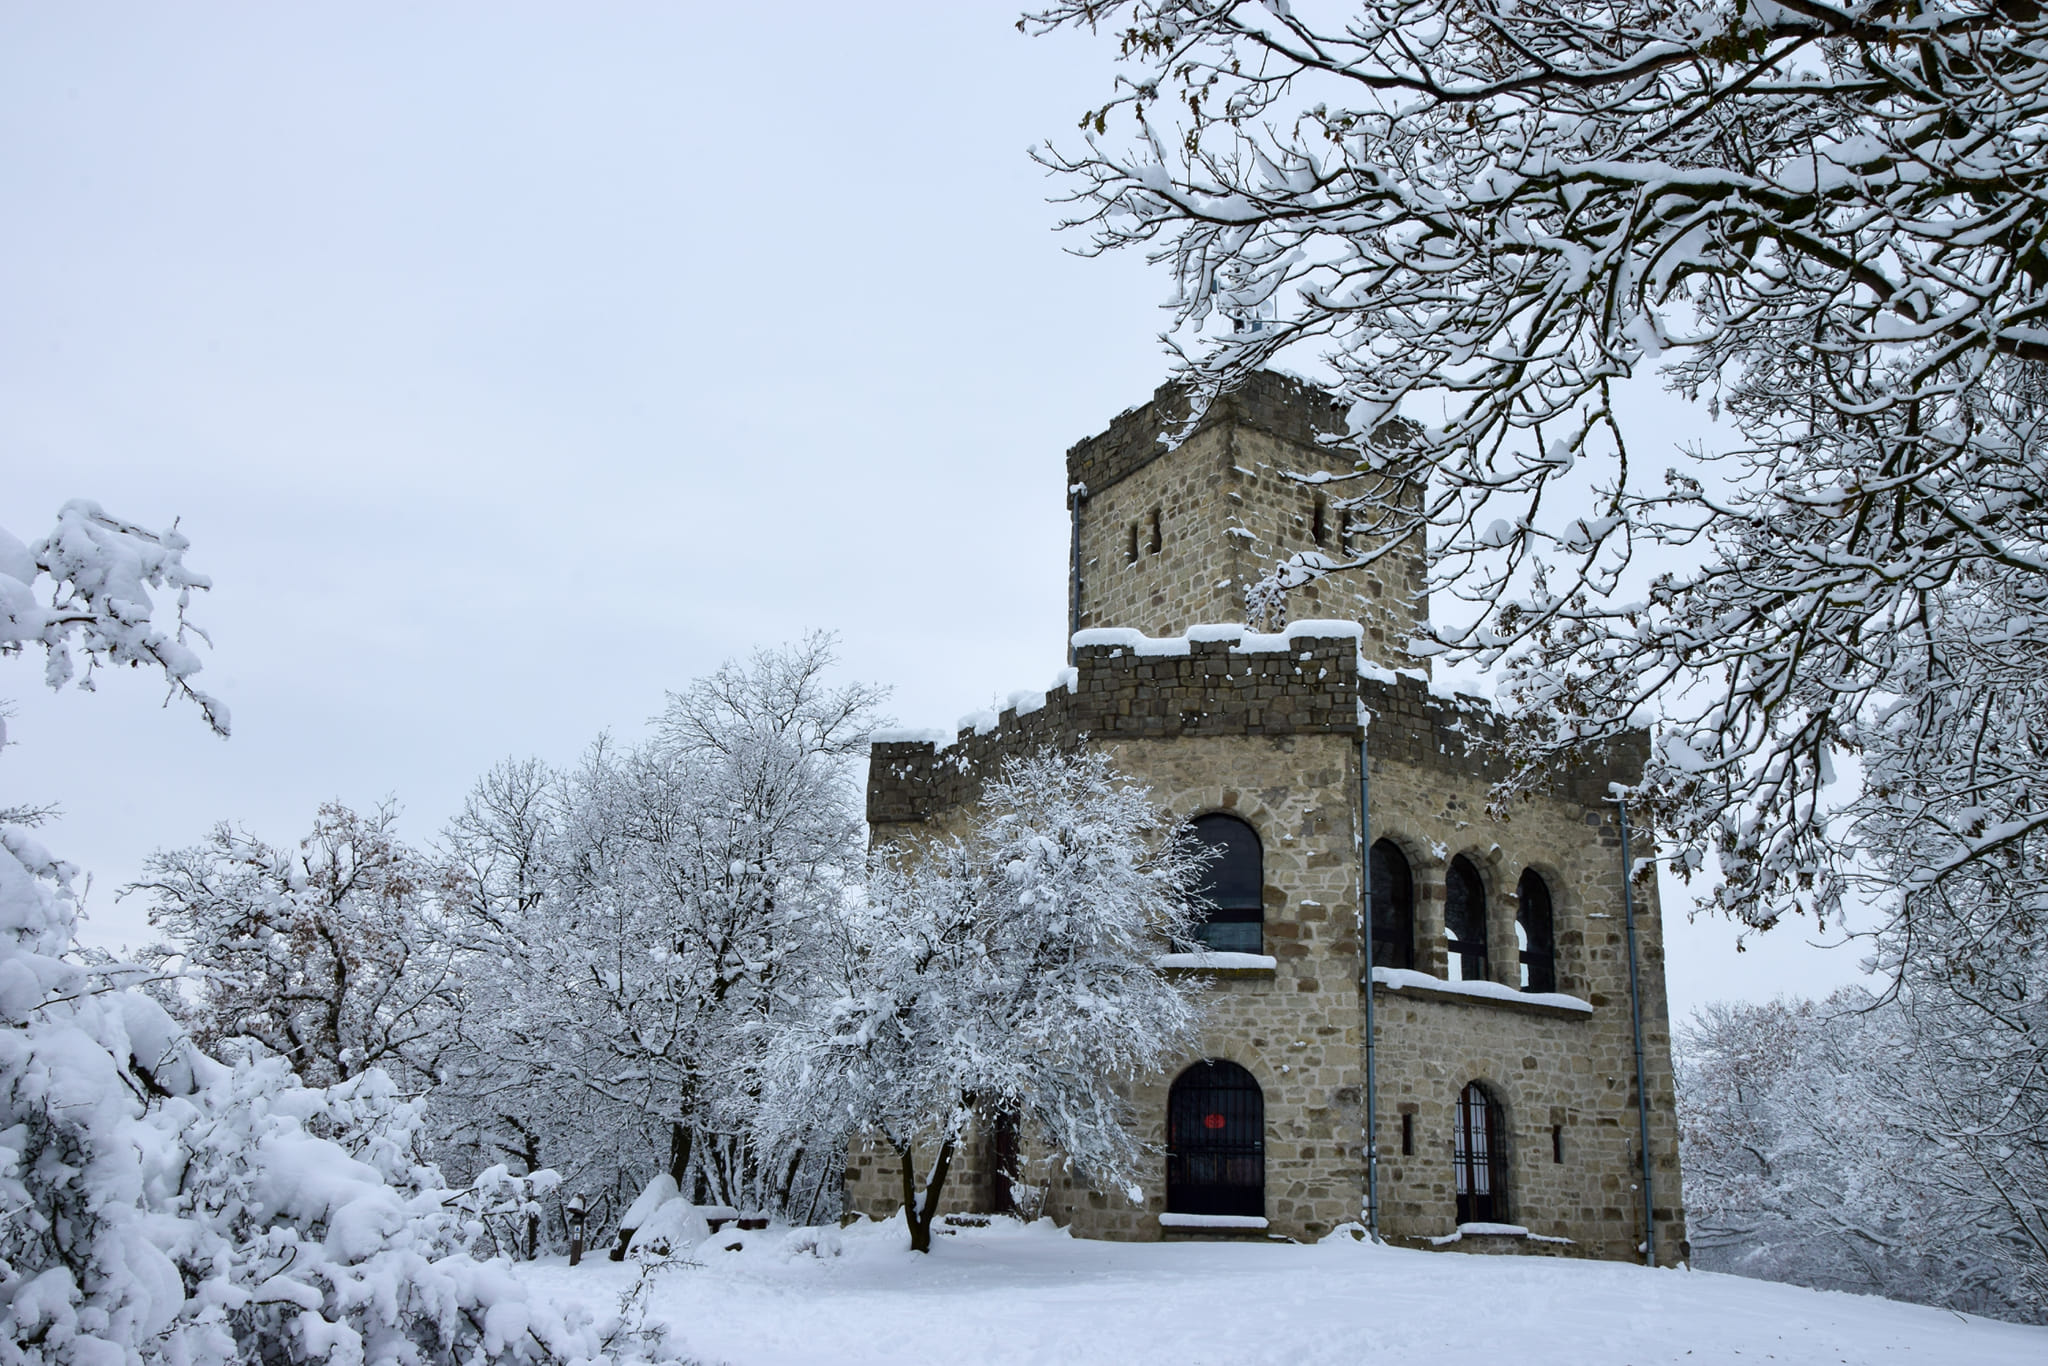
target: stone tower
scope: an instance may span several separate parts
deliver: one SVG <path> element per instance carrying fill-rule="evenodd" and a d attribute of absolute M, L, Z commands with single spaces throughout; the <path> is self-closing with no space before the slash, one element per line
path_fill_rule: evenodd
<path fill-rule="evenodd" d="M 1326 440 L 1346 431 L 1341 412 L 1325 395 L 1298 380 L 1260 371 L 1246 385 L 1215 402 L 1193 429 L 1171 450 L 1160 437 L 1185 425 L 1187 404 L 1171 385 L 1157 390 L 1151 402 L 1120 415 L 1105 432 L 1077 443 L 1067 454 L 1068 488 L 1086 490 L 1078 502 L 1078 573 L 1070 584 L 1070 614 L 1077 627 L 1129 627 L 1154 636 L 1177 636 L 1193 625 L 1245 621 L 1245 590 L 1278 561 L 1295 554 L 1319 554 L 1340 562 L 1380 545 L 1350 524 L 1335 502 L 1363 491 L 1359 481 L 1303 482 L 1352 475 L 1351 461 Z M 1356 619 L 1365 627 L 1365 656 L 1390 668 L 1410 664 L 1407 643 L 1428 616 L 1421 546 L 1405 543 L 1366 573 L 1301 588 L 1289 597 L 1292 617 Z"/>
<path fill-rule="evenodd" d="M 1377 1226 L 1387 1238 L 1417 1246 L 1636 1259 L 1650 1220 L 1660 1262 L 1678 1259 L 1683 1231 L 1659 910 L 1653 878 L 1633 884 L 1642 1047 L 1635 1049 L 1620 836 L 1608 784 L 1640 778 L 1646 738 L 1585 760 L 1501 821 L 1487 815 L 1488 788 L 1502 776 L 1499 721 L 1484 703 L 1435 694 L 1404 648 L 1425 613 L 1419 555 L 1390 553 L 1361 587 L 1351 575 L 1296 595 L 1284 630 L 1247 631 L 1241 590 L 1278 555 L 1345 549 L 1318 485 L 1285 475 L 1346 469 L 1317 438 L 1338 423 L 1330 402 L 1303 383 L 1265 374 L 1220 403 L 1174 448 L 1159 439 L 1184 424 L 1171 389 L 1068 452 L 1069 483 L 1088 487 L 1077 518 L 1074 664 L 1057 684 L 947 738 L 877 738 L 866 800 L 874 840 L 912 842 L 962 828 L 993 765 L 1047 745 L 1098 745 L 1172 817 L 1212 833 L 1244 894 L 1217 898 L 1204 936 L 1212 951 L 1161 960 L 1199 983 L 1207 1022 L 1183 1066 L 1130 1088 L 1131 1111 L 1159 1160 L 1138 1204 L 1081 1186 L 1040 1152 L 1017 1175 L 1044 1192 L 1044 1212 L 1085 1236 L 1130 1239 L 1233 1236 L 1319 1238 L 1368 1214 L 1368 1111 L 1378 1155 Z M 894 1154 L 856 1145 L 845 1172 L 848 1207 L 880 1217 L 895 1213 L 902 1186 Z M 949 1198 L 961 1210 L 1002 1207 L 1016 1144 L 969 1155 Z"/>

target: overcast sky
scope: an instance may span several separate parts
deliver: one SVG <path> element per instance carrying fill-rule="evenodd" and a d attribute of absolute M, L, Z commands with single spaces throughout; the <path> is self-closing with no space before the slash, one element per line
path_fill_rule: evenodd
<path fill-rule="evenodd" d="M 402 803 L 408 835 L 430 840 L 480 771 L 507 754 L 568 762 L 601 730 L 634 736 L 670 690 L 751 647 L 834 630 L 848 674 L 889 685 L 902 723 L 941 726 L 1019 687 L 1044 687 L 1064 660 L 1063 452 L 1161 382 L 1164 280 L 1135 259 L 1077 260 L 1026 147 L 1071 132 L 1110 87 L 1110 43 L 1021 38 L 1004 4 L 115 5 L 4 0 L 0 24 L 0 524 L 33 541 L 71 496 L 152 526 L 181 517 L 193 565 L 217 582 L 192 613 L 216 639 L 202 684 L 233 707 L 235 737 L 222 743 L 141 675 L 110 678 L 95 697 L 42 692 L 33 663 L 0 664 L 0 695 L 14 699 L 0 800 L 60 802 L 46 841 L 95 873 L 87 938 L 114 946 L 146 937 L 141 905 L 112 897 L 154 847 L 191 843 L 225 817 L 280 843 L 298 838 L 321 800 Z M 1779 930 L 1739 957 L 1725 924 L 1684 925 L 1685 894 L 1667 888 L 1673 1005 L 1825 988 L 1854 976 L 1856 951 L 1809 948 L 1810 925 Z M 1698 428 L 1703 416 L 1642 395 L 1651 459 Z"/>

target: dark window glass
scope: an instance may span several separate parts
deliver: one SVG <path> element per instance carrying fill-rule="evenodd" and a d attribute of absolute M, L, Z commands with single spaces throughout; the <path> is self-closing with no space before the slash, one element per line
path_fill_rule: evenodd
<path fill-rule="evenodd" d="M 1480 981 L 1488 978 L 1485 902 L 1483 884 L 1470 862 L 1461 856 L 1453 859 L 1447 871 L 1445 913 L 1448 978 L 1454 981 Z"/>
<path fill-rule="evenodd" d="M 1409 970 L 1413 965 L 1413 923 L 1414 889 L 1410 865 L 1400 849 L 1390 841 L 1380 840 L 1373 845 L 1371 851 L 1372 905 L 1372 947 L 1374 966 Z"/>
<path fill-rule="evenodd" d="M 1553 1164 L 1562 1164 L 1564 1160 L 1562 1136 L 1562 1125 L 1553 1125 L 1552 1132 Z"/>
<path fill-rule="evenodd" d="M 1506 1222 L 1508 1210 L 1506 1195 L 1506 1167 L 1499 1108 L 1476 1081 L 1463 1088 L 1458 1101 L 1454 1142 L 1454 1165 L 1457 1219 L 1460 1224 Z"/>
<path fill-rule="evenodd" d="M 1411 1156 L 1415 1153 L 1414 1138 L 1414 1123 L 1415 1115 L 1411 1113 L 1403 1113 L 1401 1117 L 1402 1121 L 1401 1130 L 1401 1153 L 1405 1156 Z"/>
<path fill-rule="evenodd" d="M 1211 853 L 1196 893 L 1205 917 L 1196 934 L 1208 949 L 1220 952 L 1260 953 L 1263 947 L 1262 926 L 1263 889 L 1262 846 L 1253 828 L 1238 817 L 1218 813 L 1197 817 L 1191 824 L 1194 837 Z"/>
<path fill-rule="evenodd" d="M 1254 1078 L 1243 1068 L 1227 1061 L 1209 1060 L 1191 1066 L 1176 1079 L 1170 1091 L 1167 1142 L 1167 1211 L 1177 1213 L 1263 1216 L 1263 1096 Z"/>
<path fill-rule="evenodd" d="M 1554 935 L 1551 897 L 1544 880 L 1533 871 L 1526 871 L 1519 882 L 1516 928 L 1520 967 L 1520 987 L 1529 992 L 1552 992 L 1556 990 Z"/>

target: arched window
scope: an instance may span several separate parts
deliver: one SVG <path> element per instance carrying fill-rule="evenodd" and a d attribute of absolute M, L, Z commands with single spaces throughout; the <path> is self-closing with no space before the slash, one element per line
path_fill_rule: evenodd
<path fill-rule="evenodd" d="M 1207 1060 L 1190 1067 L 1177 1078 L 1170 1091 L 1167 1137 L 1167 1211 L 1174 1213 L 1263 1216 L 1263 1096 L 1255 1079 L 1244 1068 L 1223 1060 Z"/>
<path fill-rule="evenodd" d="M 1398 846 L 1387 840 L 1380 840 L 1371 847 L 1372 953 L 1375 967 L 1408 969 L 1413 967 L 1413 915 L 1414 899 L 1413 878 L 1408 861 Z"/>
<path fill-rule="evenodd" d="M 1479 1083 L 1467 1084 L 1460 1094 L 1455 1118 L 1454 1161 L 1457 1223 L 1503 1223 L 1507 1221 L 1506 1156 L 1503 1142 L 1500 1107 Z"/>
<path fill-rule="evenodd" d="M 1212 951 L 1260 954 L 1263 947 L 1262 922 L 1263 890 L 1262 845 L 1254 829 L 1241 819 L 1219 812 L 1196 818 L 1191 824 L 1195 837 L 1210 855 L 1196 893 L 1205 916 L 1196 936 Z"/>
<path fill-rule="evenodd" d="M 1447 871 L 1445 913 L 1445 935 L 1447 947 L 1447 974 L 1451 981 L 1482 981 L 1488 978 L 1485 900 L 1483 883 L 1470 861 L 1461 856 L 1453 859 Z"/>
<path fill-rule="evenodd" d="M 1525 992 L 1552 992 L 1556 990 L 1555 954 L 1552 901 L 1546 884 L 1540 875 L 1531 870 L 1524 872 L 1519 882 L 1516 932 L 1520 966 L 1520 987 Z"/>

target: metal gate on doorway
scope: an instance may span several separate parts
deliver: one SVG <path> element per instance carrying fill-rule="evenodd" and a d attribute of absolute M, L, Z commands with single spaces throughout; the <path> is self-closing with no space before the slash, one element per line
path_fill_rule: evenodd
<path fill-rule="evenodd" d="M 1174 1082 L 1169 1095 L 1167 1175 L 1167 1210 L 1172 1213 L 1264 1216 L 1263 1095 L 1255 1079 L 1242 1067 L 1223 1060 L 1207 1060 L 1189 1068 Z"/>

